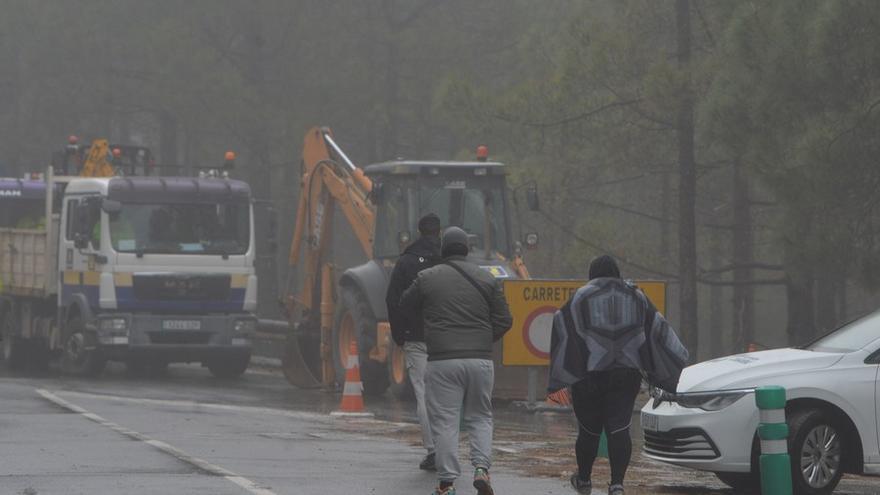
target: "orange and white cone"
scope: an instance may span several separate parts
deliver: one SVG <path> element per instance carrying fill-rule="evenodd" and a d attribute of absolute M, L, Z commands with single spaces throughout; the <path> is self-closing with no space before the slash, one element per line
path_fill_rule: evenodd
<path fill-rule="evenodd" d="M 331 416 L 350 417 L 373 417 L 373 414 L 365 411 L 363 396 L 363 386 L 360 375 L 358 359 L 358 351 L 356 342 L 353 340 L 350 344 L 348 362 L 346 368 L 346 378 L 343 390 L 343 394 L 339 410 L 332 412 Z"/>

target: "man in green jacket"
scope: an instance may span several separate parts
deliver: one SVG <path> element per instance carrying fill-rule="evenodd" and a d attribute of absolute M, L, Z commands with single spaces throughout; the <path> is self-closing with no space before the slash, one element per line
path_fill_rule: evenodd
<path fill-rule="evenodd" d="M 468 252 L 468 236 L 461 228 L 451 227 L 443 233 L 442 244 L 443 263 L 422 271 L 401 297 L 400 307 L 421 310 L 424 320 L 424 329 L 428 355 L 428 367 L 426 379 L 426 403 L 435 445 L 435 459 L 439 483 L 434 495 L 455 495 L 454 482 L 460 475 L 458 456 L 459 425 L 463 424 L 469 434 L 471 461 L 475 471 L 473 484 L 479 495 L 493 495 L 489 474 L 491 463 L 493 424 L 491 399 L 494 383 L 493 343 L 500 339 L 512 326 L 512 318 L 500 285 L 491 274 L 466 260 Z"/>

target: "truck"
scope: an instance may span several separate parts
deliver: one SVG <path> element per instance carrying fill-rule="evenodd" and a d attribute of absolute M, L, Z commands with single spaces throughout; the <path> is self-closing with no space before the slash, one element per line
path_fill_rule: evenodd
<path fill-rule="evenodd" d="M 316 127 L 308 131 L 303 144 L 301 182 L 296 221 L 289 257 L 290 272 L 284 304 L 290 329 L 283 353 L 282 366 L 288 381 L 299 387 L 334 387 L 342 382 L 352 340 L 356 344 L 365 394 L 378 395 L 390 388 L 395 395 L 406 397 L 411 393 L 401 348 L 391 340 L 385 298 L 390 275 L 399 254 L 416 236 L 418 219 L 429 211 L 438 215 L 444 227 L 456 225 L 468 232 L 472 250 L 469 259 L 500 279 L 522 279 L 531 277 L 523 260 L 524 248 L 537 246 L 537 234 L 526 234 L 518 241 L 512 221 L 513 191 L 507 187 L 504 163 L 488 161 L 488 150 L 481 145 L 474 161 L 435 161 L 395 160 L 359 168 L 339 146 L 328 127 Z M 361 263 L 341 271 L 331 256 L 334 244 L 334 216 L 340 210 L 356 239 Z M 530 209 L 538 209 L 537 189 L 530 186 L 525 195 Z"/>
<path fill-rule="evenodd" d="M 108 361 L 122 361 L 135 369 L 162 368 L 173 362 L 200 362 L 219 378 L 240 376 L 248 367 L 256 324 L 257 278 L 254 270 L 255 248 L 253 204 L 250 187 L 244 182 L 223 177 L 92 176 L 56 176 L 52 166 L 43 174 L 30 174 L 22 179 L 0 179 L 0 358 L 8 368 L 45 367 L 53 359 L 59 360 L 63 372 L 89 377 L 101 373 Z"/>

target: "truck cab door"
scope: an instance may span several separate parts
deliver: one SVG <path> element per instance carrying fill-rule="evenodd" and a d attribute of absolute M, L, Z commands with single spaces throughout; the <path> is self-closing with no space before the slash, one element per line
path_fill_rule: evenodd
<path fill-rule="evenodd" d="M 61 307 L 67 307 L 78 293 L 86 298 L 91 307 L 98 307 L 98 293 L 99 277 L 96 271 L 96 255 L 99 251 L 103 235 L 99 209 L 95 212 L 96 196 L 65 197 L 63 208 L 63 231 L 59 241 L 60 301 Z"/>

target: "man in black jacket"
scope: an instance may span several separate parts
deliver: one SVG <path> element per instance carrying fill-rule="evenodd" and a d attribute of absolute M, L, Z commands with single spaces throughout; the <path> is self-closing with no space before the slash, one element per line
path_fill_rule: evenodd
<path fill-rule="evenodd" d="M 512 325 L 512 318 L 500 284 L 489 272 L 467 261 L 468 236 L 461 228 L 451 227 L 443 233 L 442 247 L 443 263 L 421 272 L 400 301 L 401 306 L 422 311 L 428 355 L 427 392 L 426 402 L 436 449 L 436 459 L 439 483 L 434 495 L 448 495 L 456 493 L 453 485 L 461 470 L 457 456 L 460 423 L 469 434 L 471 462 L 475 470 L 473 484 L 479 495 L 493 495 L 489 474 L 492 450 L 493 420 L 491 399 L 494 383 L 493 343 L 502 338 Z"/>
<path fill-rule="evenodd" d="M 419 467 L 424 470 L 435 471 L 435 460 L 434 445 L 425 404 L 425 376 L 428 356 L 424 340 L 423 323 L 421 312 L 408 308 L 400 307 L 399 303 L 402 293 L 412 284 L 419 272 L 435 265 L 440 261 L 440 220 L 437 215 L 430 213 L 420 219 L 418 226 L 421 237 L 406 248 L 398 260 L 392 272 L 386 296 L 386 301 L 393 340 L 396 344 L 404 347 L 406 368 L 417 403 L 417 413 L 422 431 L 423 445 L 427 452 Z"/>

